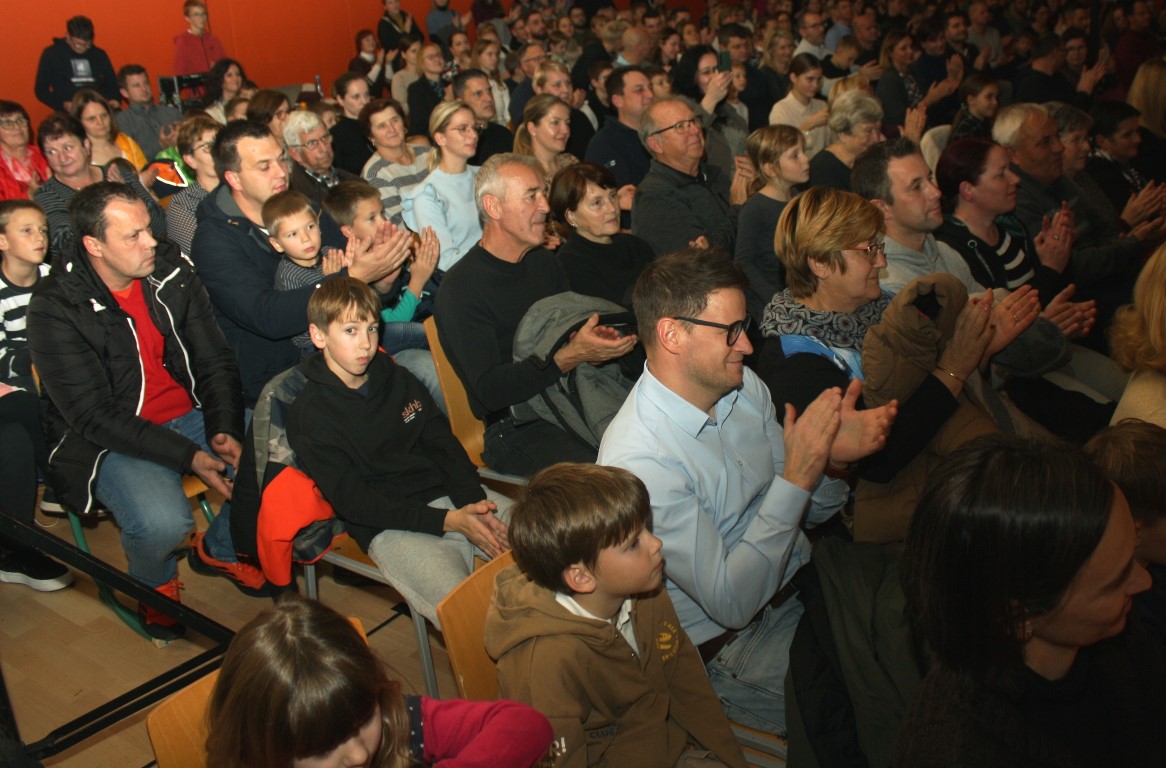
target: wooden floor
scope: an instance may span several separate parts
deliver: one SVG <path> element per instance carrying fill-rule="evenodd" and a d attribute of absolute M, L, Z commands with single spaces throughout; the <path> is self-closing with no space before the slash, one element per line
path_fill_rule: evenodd
<path fill-rule="evenodd" d="M 80 573 L 70 589 L 41 594 L 21 585 L 0 585 L 0 663 L 24 743 L 38 741 L 54 729 L 213 645 L 206 639 L 195 635 L 158 649 L 131 630 L 97 599 L 95 584 Z M 359 617 L 369 635 L 370 645 L 395 673 L 406 692 L 423 692 L 412 620 L 394 611 L 402 602 L 389 586 L 347 587 L 333 582 L 328 565 L 321 565 L 320 599 L 343 614 Z M 47 766 L 65 768 L 140 768 L 154 763 L 143 712 L 44 762 Z M 183 561 L 178 565 L 184 603 L 235 631 L 271 602 L 242 595 L 226 579 L 197 575 Z M 126 567 L 116 525 L 110 519 L 86 530 L 93 554 L 120 569 Z M 456 687 L 439 635 L 431 631 L 431 643 L 441 696 L 456 696 Z M 66 541 L 72 541 L 67 521 L 38 516 L 38 523 Z M 206 526 L 200 514 L 194 515 L 200 527 Z"/>

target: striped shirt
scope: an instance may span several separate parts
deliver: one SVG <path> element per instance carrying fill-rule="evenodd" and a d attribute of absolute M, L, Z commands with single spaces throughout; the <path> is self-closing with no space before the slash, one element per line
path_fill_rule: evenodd
<path fill-rule="evenodd" d="M 37 282 L 32 286 L 24 287 L 11 284 L 0 270 L 0 382 L 31 390 L 33 386 L 31 371 L 31 362 L 26 333 L 26 312 L 33 290 L 49 273 L 50 266 L 42 263 L 38 268 Z"/>
<path fill-rule="evenodd" d="M 384 217 L 401 228 L 406 226 L 403 217 L 401 189 L 420 183 L 428 175 L 427 160 L 428 147 L 413 147 L 414 161 L 411 165 L 392 163 L 374 153 L 364 167 L 362 176 L 379 191 L 384 208 Z"/>

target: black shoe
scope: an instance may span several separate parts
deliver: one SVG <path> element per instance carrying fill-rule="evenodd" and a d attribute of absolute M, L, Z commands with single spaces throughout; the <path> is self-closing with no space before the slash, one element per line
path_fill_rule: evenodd
<path fill-rule="evenodd" d="M 37 591 L 50 592 L 64 589 L 73 583 L 74 577 L 71 571 L 64 565 L 35 550 L 29 549 L 9 553 L 0 558 L 0 582 L 23 584 Z"/>

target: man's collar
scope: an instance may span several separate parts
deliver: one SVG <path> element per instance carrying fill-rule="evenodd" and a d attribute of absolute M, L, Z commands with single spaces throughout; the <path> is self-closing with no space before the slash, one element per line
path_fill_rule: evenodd
<path fill-rule="evenodd" d="M 678 180 L 683 180 L 690 183 L 703 181 L 706 175 L 703 166 L 699 165 L 698 166 L 696 175 L 691 175 L 665 163 L 656 157 L 652 157 L 652 163 L 660 169 L 676 176 Z"/>
<path fill-rule="evenodd" d="M 652 402 L 686 433 L 695 438 L 712 420 L 708 413 L 685 399 L 669 388 L 651 373 L 649 366 L 646 363 L 640 381 L 640 386 L 645 397 Z M 739 387 L 727 393 L 717 401 L 715 408 L 718 420 L 722 420 L 732 408 L 739 394 Z"/>

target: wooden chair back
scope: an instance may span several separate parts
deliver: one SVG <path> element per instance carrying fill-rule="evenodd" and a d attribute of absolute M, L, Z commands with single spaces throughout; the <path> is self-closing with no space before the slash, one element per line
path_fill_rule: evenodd
<path fill-rule="evenodd" d="M 147 717 L 147 730 L 155 755 L 158 768 L 207 768 L 207 756 L 205 748 L 208 732 L 206 717 L 210 697 L 220 670 L 215 670 L 162 702 Z M 354 617 L 348 618 L 367 642 L 367 637 L 360 620 Z"/>
<path fill-rule="evenodd" d="M 494 589 L 495 578 L 502 569 L 514 564 L 513 553 L 506 552 L 473 573 L 447 595 L 436 608 L 448 654 L 461 697 L 476 700 L 494 700 L 499 695 L 494 662 L 484 649 L 484 626 Z"/>
<path fill-rule="evenodd" d="M 485 467 L 483 458 L 485 424 L 472 413 L 464 386 L 443 350 L 438 335 L 435 320 L 432 316 L 425 320 L 423 324 L 428 344 L 434 361 L 452 432 L 462 445 L 470 459 L 478 467 Z"/>

